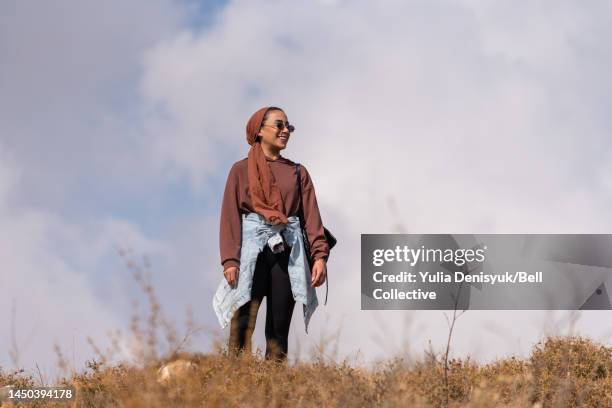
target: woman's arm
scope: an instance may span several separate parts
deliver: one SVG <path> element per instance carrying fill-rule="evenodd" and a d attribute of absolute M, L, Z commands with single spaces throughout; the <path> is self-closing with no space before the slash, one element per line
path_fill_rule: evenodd
<path fill-rule="evenodd" d="M 308 237 L 311 249 L 311 257 L 314 261 L 320 259 L 327 260 L 329 253 L 329 247 L 325 238 L 323 226 L 317 202 L 314 185 L 306 168 L 302 165 L 300 165 L 303 198 L 304 220 L 306 232 Z"/>
<path fill-rule="evenodd" d="M 220 225 L 220 247 L 221 263 L 225 270 L 231 267 L 240 267 L 241 234 L 241 215 L 239 209 L 239 182 L 236 165 L 234 165 L 230 170 L 226 184 L 221 208 Z"/>

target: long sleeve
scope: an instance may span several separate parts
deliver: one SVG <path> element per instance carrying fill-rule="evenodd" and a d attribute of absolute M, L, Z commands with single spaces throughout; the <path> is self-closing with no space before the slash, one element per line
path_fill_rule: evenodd
<path fill-rule="evenodd" d="M 225 269 L 232 266 L 240 267 L 240 255 L 242 234 L 241 227 L 241 214 L 239 208 L 239 181 L 236 164 L 230 170 L 226 184 L 221 208 L 220 225 L 220 247 L 221 263 Z"/>
<path fill-rule="evenodd" d="M 321 258 L 327 259 L 329 255 L 329 247 L 325 238 L 323 226 L 316 198 L 315 189 L 309 174 L 305 167 L 301 164 L 301 176 L 302 186 L 305 229 L 308 237 L 311 249 L 311 256 L 313 260 Z"/>

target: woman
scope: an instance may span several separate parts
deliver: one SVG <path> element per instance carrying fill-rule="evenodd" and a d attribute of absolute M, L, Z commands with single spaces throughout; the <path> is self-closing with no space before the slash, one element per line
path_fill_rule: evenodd
<path fill-rule="evenodd" d="M 251 339 L 259 306 L 263 298 L 267 297 L 266 326 L 266 357 L 286 360 L 288 349 L 288 335 L 295 301 L 302 303 L 306 330 L 311 316 L 318 304 L 315 288 L 326 282 L 326 263 L 329 252 L 312 182 L 306 169 L 281 156 L 280 152 L 286 148 L 294 128 L 289 122 L 284 111 L 276 107 L 265 107 L 254 113 L 246 125 L 246 139 L 251 146 L 247 158 L 235 163 L 230 170 L 225 189 L 221 211 L 220 234 L 220 248 L 224 277 L 215 295 L 213 306 L 223 329 L 231 320 L 229 351 L 251 350 Z M 302 200 L 304 218 L 303 223 L 310 246 L 310 255 L 314 262 L 311 273 L 306 257 L 299 217 L 300 200 Z M 301 198 L 298 186 L 298 168 L 301 181 Z"/>

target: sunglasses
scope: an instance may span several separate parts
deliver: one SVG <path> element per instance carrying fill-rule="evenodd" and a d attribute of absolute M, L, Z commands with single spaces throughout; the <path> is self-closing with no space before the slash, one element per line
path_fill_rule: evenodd
<path fill-rule="evenodd" d="M 274 127 L 278 130 L 283 130 L 286 128 L 287 128 L 289 133 L 292 133 L 295 129 L 295 127 L 287 122 L 283 122 L 282 120 L 278 120 L 274 122 L 274 125 L 265 125 L 265 124 L 262 126 L 269 126 Z"/>

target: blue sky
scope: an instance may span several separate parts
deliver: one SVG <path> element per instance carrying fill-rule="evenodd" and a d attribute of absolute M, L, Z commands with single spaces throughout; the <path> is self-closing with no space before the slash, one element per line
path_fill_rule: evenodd
<path fill-rule="evenodd" d="M 246 1 L 204 3 L 138 0 L 131 2 L 2 2 L 0 9 L 0 253 L 5 267 L 0 286 L 0 309 L 10 321 L 11 301 L 15 299 L 19 321 L 15 338 L 23 348 L 21 366 L 44 362 L 47 372 L 53 372 L 55 340 L 83 360 L 92 354 L 84 339 L 88 334 L 103 343 L 107 328 L 128 328 L 131 298 L 142 298 L 115 249 L 126 244 L 151 258 L 153 279 L 168 316 L 180 323 L 189 304 L 198 322 L 209 329 L 194 343 L 197 350 L 207 351 L 218 327 L 210 302 L 221 277 L 218 255 L 218 209 L 228 168 L 247 153 L 243 127 L 251 113 L 263 105 L 283 106 L 297 129 L 284 155 L 307 166 L 315 184 L 324 221 L 341 239 L 329 266 L 334 278 L 328 307 L 315 316 L 310 337 L 295 318 L 290 340 L 308 350 L 326 330 L 342 327 L 339 347 L 344 356 L 361 352 L 367 361 L 400 351 L 408 337 L 412 351 L 424 350 L 430 338 L 436 347 L 445 341 L 445 321 L 442 313 L 360 312 L 358 251 L 360 233 L 405 232 L 544 232 L 607 233 L 611 230 L 612 162 L 609 115 L 612 55 L 607 18 L 612 10 L 607 3 L 543 2 L 537 4 L 467 0 L 393 2 L 339 1 L 292 2 Z M 485 360 L 510 353 L 525 354 L 544 332 L 568 330 L 573 314 L 475 312 L 464 315 L 457 331 L 456 353 Z M 581 313 L 574 329 L 601 340 L 612 335 L 600 322 L 610 318 L 609 312 Z M 382 344 L 371 331 L 372 321 L 385 325 L 391 344 Z M 0 350 L 10 349 L 10 335 L 0 337 Z M 0 366 L 12 365 L 8 353 L 0 354 Z M 258 327 L 256 342 L 263 345 L 262 327 Z"/>

